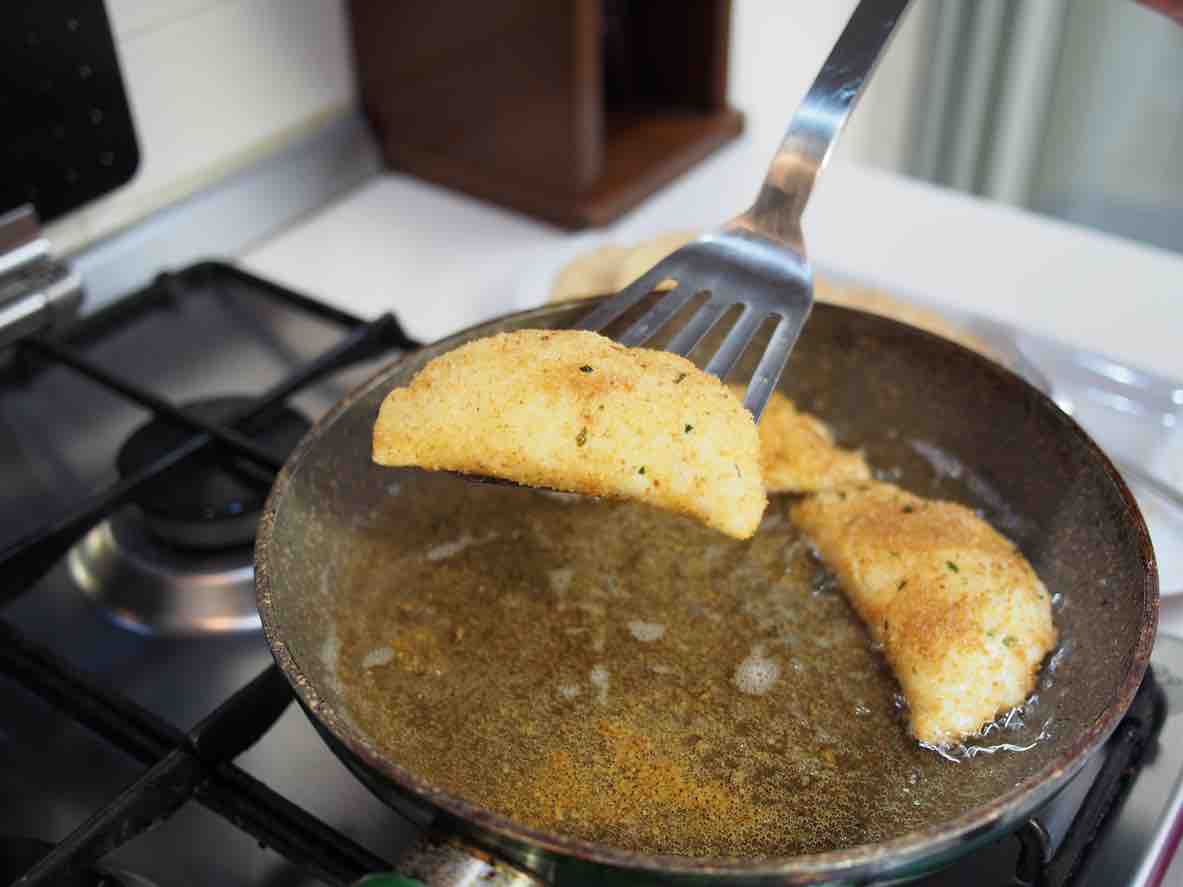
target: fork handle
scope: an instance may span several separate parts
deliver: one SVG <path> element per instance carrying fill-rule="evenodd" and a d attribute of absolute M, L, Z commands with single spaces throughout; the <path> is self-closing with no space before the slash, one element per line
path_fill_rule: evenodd
<path fill-rule="evenodd" d="M 743 227 L 751 227 L 768 236 L 797 245 L 800 241 L 800 217 L 812 191 L 815 180 L 823 167 L 840 132 L 862 92 L 910 0 L 860 0 L 813 83 L 791 120 L 754 205 L 738 222 Z"/>

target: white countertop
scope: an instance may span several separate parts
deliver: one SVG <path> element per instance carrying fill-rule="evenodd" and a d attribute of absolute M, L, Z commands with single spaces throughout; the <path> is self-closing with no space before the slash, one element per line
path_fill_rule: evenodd
<path fill-rule="evenodd" d="M 1011 323 L 1183 380 L 1183 257 L 876 170 L 835 162 L 821 180 L 806 217 L 807 248 L 821 267 L 933 303 L 954 306 Z M 748 203 L 765 162 L 745 141 L 724 150 L 610 228 L 573 234 L 401 175 L 380 175 L 333 205 L 242 256 L 246 267 L 368 316 L 393 309 L 414 336 L 430 341 L 491 315 L 543 302 L 552 273 L 573 255 L 608 240 L 627 244 L 670 229 L 707 228 Z"/>

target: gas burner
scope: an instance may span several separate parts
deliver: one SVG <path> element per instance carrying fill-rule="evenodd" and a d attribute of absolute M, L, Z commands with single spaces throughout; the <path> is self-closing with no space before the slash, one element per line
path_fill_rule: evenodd
<path fill-rule="evenodd" d="M 163 475 L 138 495 L 133 506 L 122 509 L 87 534 L 68 554 L 68 570 L 78 587 L 120 625 L 145 634 L 186 635 L 258 630 L 261 624 L 255 607 L 252 540 L 267 491 L 266 486 L 243 475 L 234 462 L 212 447 Z M 119 471 L 125 478 L 183 443 L 192 433 L 157 419 L 140 426 L 123 445 L 116 460 Z M 311 424 L 296 411 L 286 408 L 268 418 L 265 429 L 252 437 L 278 457 L 291 451 Z M 246 398 L 220 396 L 185 406 L 208 422 L 221 422 L 248 403 Z"/>
<path fill-rule="evenodd" d="M 249 544 L 220 551 L 202 552 L 182 549 L 163 542 L 149 531 L 139 510 L 125 509 L 94 528 L 70 551 L 67 560 L 70 575 L 79 588 L 121 626 L 144 634 L 186 635 L 258 630 L 261 625 L 255 604 L 253 554 Z"/>
<path fill-rule="evenodd" d="M 161 475 L 138 494 L 135 501 L 142 512 L 147 528 L 164 542 L 187 549 L 218 550 L 251 543 L 269 487 L 243 475 L 249 468 L 211 446 Z M 184 443 L 193 435 L 191 430 L 155 418 L 135 430 L 117 454 L 117 467 L 121 477 L 132 475 Z M 309 429 L 311 422 L 293 409 L 285 407 L 269 415 L 261 430 L 250 435 L 257 443 L 276 456 L 287 456 Z M 208 423 L 221 424 L 251 403 L 247 397 L 227 396 L 191 402 L 182 408 Z"/>
<path fill-rule="evenodd" d="M 34 839 L 14 836 L 0 836 L 0 884 L 14 883 L 53 849 L 52 844 Z M 69 871 L 54 879 L 53 883 L 62 887 L 153 887 L 152 883 L 137 876 L 94 868 Z"/>

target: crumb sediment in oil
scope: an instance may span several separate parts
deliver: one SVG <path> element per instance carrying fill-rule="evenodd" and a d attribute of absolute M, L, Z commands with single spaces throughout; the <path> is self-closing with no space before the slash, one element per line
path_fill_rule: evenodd
<path fill-rule="evenodd" d="M 358 555 L 339 569 L 336 600 L 337 675 L 352 718 L 395 762 L 449 793 L 532 826 L 633 851 L 720 857 L 790 856 L 886 840 L 963 812 L 1038 767 L 1041 756 L 995 755 L 953 764 L 917 747 L 894 700 L 898 687 L 851 609 L 786 517 L 788 500 L 773 500 L 756 537 L 736 542 L 679 517 L 640 506 L 561 497 L 525 490 L 495 490 L 409 474 L 405 486 L 422 486 L 396 541 L 386 533 L 357 533 Z"/>

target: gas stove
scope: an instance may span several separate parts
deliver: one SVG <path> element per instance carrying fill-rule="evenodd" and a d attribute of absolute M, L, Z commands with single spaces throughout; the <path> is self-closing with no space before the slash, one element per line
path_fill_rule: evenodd
<path fill-rule="evenodd" d="M 390 315 L 367 322 L 224 264 L 206 263 L 161 276 L 150 286 L 75 324 L 61 337 L 25 337 L 0 366 L 0 463 L 7 506 L 0 515 L 0 821 L 0 881 L 27 884 L 348 884 L 367 872 L 386 869 L 422 828 L 372 797 L 322 743 L 273 667 L 254 612 L 250 541 L 255 518 L 273 474 L 308 425 L 381 364 L 414 345 Z M 1110 743 L 1048 807 L 1015 832 L 922 884 L 1156 885 L 1165 871 L 1179 836 L 1183 739 L 1183 641 L 1161 636 L 1146 685 Z"/>

